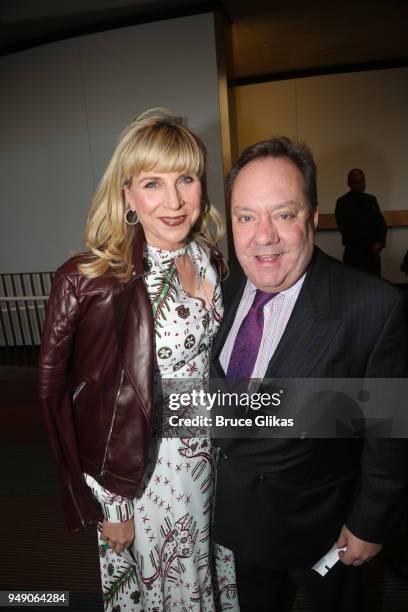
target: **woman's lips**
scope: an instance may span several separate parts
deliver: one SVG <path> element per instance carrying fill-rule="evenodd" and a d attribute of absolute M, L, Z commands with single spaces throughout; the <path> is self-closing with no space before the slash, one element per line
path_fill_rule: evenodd
<path fill-rule="evenodd" d="M 186 218 L 186 214 L 181 216 L 173 217 L 160 217 L 160 220 L 168 226 L 172 227 L 177 226 L 183 224 Z"/>

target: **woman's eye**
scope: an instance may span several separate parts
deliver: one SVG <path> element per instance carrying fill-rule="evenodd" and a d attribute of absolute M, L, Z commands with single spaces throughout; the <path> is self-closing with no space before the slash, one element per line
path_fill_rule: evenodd
<path fill-rule="evenodd" d="M 152 189 L 158 186 L 156 181 L 148 181 L 144 186 L 145 189 Z"/>
<path fill-rule="evenodd" d="M 185 184 L 189 184 L 193 182 L 194 180 L 195 179 L 191 176 L 188 175 L 181 177 L 180 182 L 181 182 Z"/>

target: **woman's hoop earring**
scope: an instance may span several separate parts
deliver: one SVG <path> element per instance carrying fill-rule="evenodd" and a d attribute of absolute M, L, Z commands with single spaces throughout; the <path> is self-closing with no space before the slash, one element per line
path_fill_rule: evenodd
<path fill-rule="evenodd" d="M 139 219 L 136 213 L 132 208 L 127 208 L 124 215 L 125 223 L 128 225 L 132 226 L 136 225 L 139 221 Z"/>

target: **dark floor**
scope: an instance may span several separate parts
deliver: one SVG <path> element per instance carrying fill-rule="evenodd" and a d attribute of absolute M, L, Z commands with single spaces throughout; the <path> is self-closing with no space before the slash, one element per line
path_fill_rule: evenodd
<path fill-rule="evenodd" d="M 9 368 L 20 368 L 24 367 L 35 368 L 38 366 L 38 361 L 40 346 L 26 346 L 22 347 L 18 346 L 19 347 L 0 347 L 0 367 Z"/>
<path fill-rule="evenodd" d="M 1 418 L 0 441 L 0 515 L 1 537 L 0 590 L 54 590 L 70 592 L 70 610 L 75 612 L 90 611 L 101 612 L 103 608 L 100 593 L 99 568 L 96 543 L 96 533 L 91 529 L 84 533 L 70 535 L 65 527 L 54 470 L 42 422 L 39 405 L 36 396 L 36 369 L 27 367 L 13 368 L 0 367 L 0 410 Z"/>
<path fill-rule="evenodd" d="M 23 367 L 12 367 L 0 366 L 0 413 L 1 417 L 0 440 L 0 513 L 1 541 L 0 590 L 54 590 L 70 592 L 70 610 L 76 612 L 102 612 L 96 541 L 96 535 L 92 529 L 72 536 L 66 531 L 52 462 L 42 422 L 39 405 L 36 395 L 36 377 L 35 360 L 32 355 L 26 356 Z M 367 603 L 365 612 L 408 612 L 408 579 L 399 578 L 384 567 L 383 556 L 365 567 Z M 299 595 L 293 603 L 293 612 L 305 612 L 310 609 Z"/>

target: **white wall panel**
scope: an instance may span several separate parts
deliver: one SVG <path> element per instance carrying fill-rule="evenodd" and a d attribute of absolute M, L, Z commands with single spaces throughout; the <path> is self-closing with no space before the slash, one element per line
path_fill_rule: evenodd
<path fill-rule="evenodd" d="M 0 236 L 0 272 L 28 272 L 52 270 L 73 250 L 80 247 L 82 230 L 93 187 L 82 86 L 80 75 L 76 41 L 65 41 L 27 51 L 0 59 L 1 112 L 0 117 L 0 193 L 1 211 Z"/>
<path fill-rule="evenodd" d="M 81 248 L 83 228 L 92 193 L 112 152 L 119 134 L 129 121 L 143 111 L 154 106 L 164 106 L 187 118 L 189 126 L 201 135 L 209 150 L 209 192 L 214 202 L 223 212 L 224 203 L 214 26 L 212 13 L 119 29 L 59 42 L 5 57 L 0 59 L 0 85 L 2 93 L 0 120 L 0 196 L 3 215 L 0 230 L 0 272 L 27 272 L 56 269 L 73 251 Z"/>

